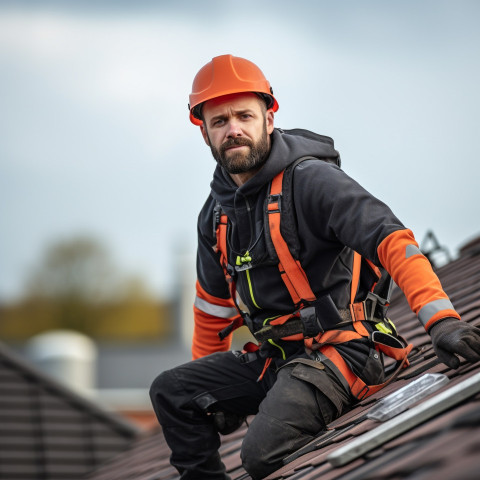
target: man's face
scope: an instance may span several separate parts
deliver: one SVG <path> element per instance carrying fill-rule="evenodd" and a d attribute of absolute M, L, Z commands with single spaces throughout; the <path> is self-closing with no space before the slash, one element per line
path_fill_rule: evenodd
<path fill-rule="evenodd" d="M 202 134 L 216 161 L 230 174 L 241 174 L 249 172 L 257 172 L 266 161 L 270 150 L 270 135 L 273 130 L 273 110 L 266 110 L 265 105 L 259 97 L 251 92 L 224 96 L 206 102 L 202 111 L 204 123 L 201 127 Z"/>

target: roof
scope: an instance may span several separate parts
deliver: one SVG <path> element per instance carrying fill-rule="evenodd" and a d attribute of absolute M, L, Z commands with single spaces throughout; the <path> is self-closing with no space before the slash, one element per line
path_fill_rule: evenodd
<path fill-rule="evenodd" d="M 477 479 L 480 468 L 480 430 L 480 362 L 473 365 L 463 362 L 458 370 L 453 370 L 438 362 L 428 336 L 408 306 L 402 292 L 398 289 L 393 293 L 389 315 L 405 338 L 415 346 L 409 357 L 410 364 L 395 381 L 376 394 L 359 403 L 354 409 L 327 426 L 329 430 L 303 449 L 290 457 L 291 461 L 267 479 L 307 480 L 316 478 L 349 480 L 360 479 L 384 480 L 405 479 L 425 480 L 430 479 Z M 141 480 L 170 480 L 178 478 L 178 474 L 169 464 L 169 450 L 158 428 L 151 435 L 136 442 L 132 449 L 107 463 L 89 476 L 90 480 L 130 479 Z M 437 273 L 446 291 L 464 320 L 480 327 L 480 253 L 477 240 L 462 251 L 461 257 L 438 269 Z M 381 399 L 428 373 L 445 374 L 450 380 L 438 390 L 410 407 L 407 411 L 381 424 L 366 416 Z M 240 455 L 241 443 L 247 427 L 245 426 L 231 434 L 222 438 L 221 455 L 233 480 L 247 480 L 251 477 L 241 468 Z"/>
<path fill-rule="evenodd" d="M 127 449 L 139 434 L 139 430 L 121 417 L 100 408 L 92 402 L 70 390 L 41 372 L 0 343 L 0 478 L 8 480 L 56 479 L 71 480 L 83 478 L 85 474 L 101 464 L 108 459 Z"/>

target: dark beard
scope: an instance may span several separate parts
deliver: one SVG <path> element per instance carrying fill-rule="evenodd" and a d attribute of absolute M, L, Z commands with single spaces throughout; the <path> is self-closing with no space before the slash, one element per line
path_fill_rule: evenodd
<path fill-rule="evenodd" d="M 248 172 L 252 170 L 258 170 L 266 163 L 270 148 L 266 125 L 264 125 L 262 135 L 257 144 L 244 137 L 236 137 L 228 140 L 217 149 L 210 144 L 211 151 L 213 156 L 219 165 L 223 167 L 229 174 L 239 174 Z M 249 147 L 249 152 L 245 154 L 240 152 L 231 154 L 227 159 L 226 150 L 233 145 L 240 145 Z"/>

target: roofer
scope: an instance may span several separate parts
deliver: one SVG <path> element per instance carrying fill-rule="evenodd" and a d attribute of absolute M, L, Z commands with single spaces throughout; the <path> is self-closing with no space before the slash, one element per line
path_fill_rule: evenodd
<path fill-rule="evenodd" d="M 149 392 L 171 453 L 171 462 L 184 479 L 229 479 L 218 452 L 221 433 L 229 433 L 239 426 L 247 415 L 256 414 L 243 440 L 241 455 L 244 468 L 255 479 L 263 478 L 283 465 L 281 460 L 325 430 L 327 425 L 358 401 L 379 390 L 406 364 L 411 345 L 406 345 L 387 317 L 389 274 L 403 291 L 411 308 L 430 335 L 438 358 L 453 369 L 459 367 L 458 355 L 472 362 L 480 360 L 480 330 L 461 320 L 412 234 L 388 208 L 340 170 L 340 158 L 331 139 L 305 130 L 282 130 L 274 127 L 274 115 L 279 106 L 268 81 L 256 65 L 243 58 L 223 54 L 205 65 L 195 77 L 189 104 L 190 120 L 198 126 L 217 163 L 209 196 L 198 218 L 197 280 L 194 313 L 193 361 L 160 374 Z M 245 323 L 259 342 L 249 342 L 242 351 L 230 351 L 232 330 Z M 384 371 L 384 355 L 394 358 L 392 372 Z"/>

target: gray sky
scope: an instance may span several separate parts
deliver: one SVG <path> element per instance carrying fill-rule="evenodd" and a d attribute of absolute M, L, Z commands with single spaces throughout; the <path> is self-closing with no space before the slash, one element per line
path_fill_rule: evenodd
<path fill-rule="evenodd" d="M 11 298 L 20 293 L 25 277 L 50 242 L 86 233 L 104 241 L 123 270 L 143 274 L 155 293 L 171 294 L 178 251 L 195 252 L 196 218 L 208 192 L 214 164 L 197 128 L 188 122 L 187 102 L 193 76 L 211 57 L 229 52 L 258 63 L 270 81 L 280 105 L 275 125 L 285 128 L 306 128 L 333 137 L 342 157 L 344 170 L 389 205 L 406 226 L 413 229 L 419 243 L 430 228 L 454 255 L 460 245 L 480 233 L 479 153 L 480 69 L 480 1 L 375 1 L 206 1 L 108 2 L 104 1 L 0 2 L 0 299 Z"/>

